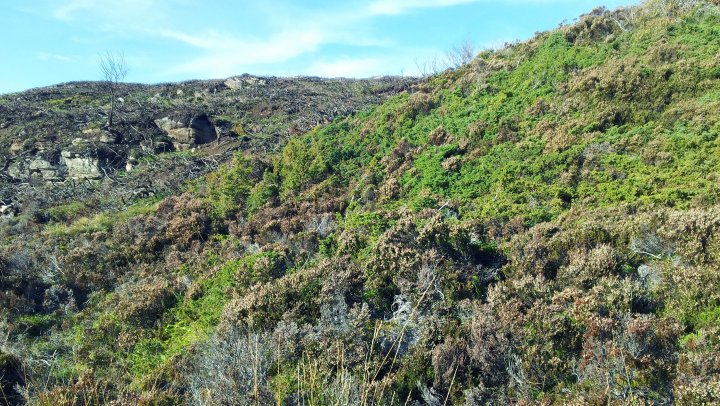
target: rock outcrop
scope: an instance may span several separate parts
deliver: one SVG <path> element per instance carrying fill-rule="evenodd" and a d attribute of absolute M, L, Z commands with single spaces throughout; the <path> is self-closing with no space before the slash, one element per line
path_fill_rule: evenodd
<path fill-rule="evenodd" d="M 62 151 L 61 154 L 63 162 L 67 170 L 67 178 L 75 181 L 90 180 L 98 180 L 102 177 L 98 160 L 94 158 L 86 156 L 70 151 Z"/>
<path fill-rule="evenodd" d="M 245 88 L 252 87 L 263 86 L 267 84 L 265 79 L 248 75 L 238 76 L 229 78 L 225 80 L 224 85 L 233 90 L 237 90 Z"/>
<path fill-rule="evenodd" d="M 10 163 L 6 172 L 8 176 L 17 181 L 28 182 L 61 182 L 67 180 L 81 181 L 88 180 L 100 180 L 102 176 L 99 162 L 97 158 L 82 153 L 66 150 L 60 152 L 60 159 L 56 159 L 50 158 L 45 155 L 37 155 L 18 159 Z"/>
<path fill-rule="evenodd" d="M 206 144 L 217 139 L 218 136 L 215 127 L 205 113 L 192 117 L 188 120 L 165 117 L 155 120 L 155 124 L 171 138 L 176 149 L 186 149 L 198 145 Z"/>
<path fill-rule="evenodd" d="M 38 157 L 29 162 L 28 168 L 29 170 L 29 174 L 31 178 L 37 177 L 47 181 L 55 181 L 60 179 L 59 172 L 57 166 L 48 160 Z"/>

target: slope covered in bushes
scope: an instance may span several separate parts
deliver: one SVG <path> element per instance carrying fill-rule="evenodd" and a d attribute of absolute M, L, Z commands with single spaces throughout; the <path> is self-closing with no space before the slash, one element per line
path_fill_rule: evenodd
<path fill-rule="evenodd" d="M 575 22 L 498 51 L 482 52 L 471 64 L 431 77 L 416 90 L 294 138 L 277 154 L 235 155 L 234 160 L 177 196 L 140 204 L 128 214 L 66 220 L 53 227 L 37 225 L 44 241 L 59 248 L 45 258 L 19 259 L 5 246 L 0 256 L 4 290 L 20 270 L 43 269 L 53 282 L 34 307 L 5 293 L 7 334 L 1 358 L 4 394 L 14 385 L 33 402 L 77 404 L 379 404 L 696 404 L 720 402 L 720 193 L 718 137 L 720 130 L 720 14 L 716 1 L 650 0 L 639 6 L 612 11 L 596 10 Z"/>

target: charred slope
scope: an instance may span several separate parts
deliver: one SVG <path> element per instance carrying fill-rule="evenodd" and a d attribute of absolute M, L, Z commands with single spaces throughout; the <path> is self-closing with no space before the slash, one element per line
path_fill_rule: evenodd
<path fill-rule="evenodd" d="M 245 75 L 221 81 L 195 81 L 178 84 L 146 85 L 123 84 L 118 91 L 117 109 L 112 126 L 108 126 L 109 93 L 101 82 L 70 83 L 0 96 L 0 199 L 7 204 L 14 201 L 15 211 L 35 201 L 38 189 L 51 196 L 70 198 L 99 189 L 106 195 L 109 189 L 125 200 L 139 193 L 164 193 L 177 188 L 182 181 L 202 175 L 230 156 L 228 152 L 239 149 L 261 154 L 280 148 L 288 138 L 334 119 L 368 107 L 412 86 L 413 80 L 387 77 L 363 80 L 259 77 Z M 194 158 L 182 160 L 189 166 L 170 164 L 166 169 L 160 185 L 154 185 L 142 163 L 170 157 L 162 154 L 175 151 Z"/>

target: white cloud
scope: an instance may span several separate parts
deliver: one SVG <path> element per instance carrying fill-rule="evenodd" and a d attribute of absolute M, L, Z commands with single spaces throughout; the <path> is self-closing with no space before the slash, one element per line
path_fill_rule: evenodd
<path fill-rule="evenodd" d="M 63 20 L 67 20 L 71 19 L 73 15 L 77 12 L 81 10 L 86 9 L 91 6 L 93 2 L 90 0 L 72 0 L 62 4 L 61 4 L 54 10 L 52 14 L 55 18 Z"/>
<path fill-rule="evenodd" d="M 145 23 L 158 18 L 162 15 L 160 4 L 155 0 L 123 0 L 121 4 L 114 0 L 68 0 L 64 2 L 54 2 L 55 7 L 53 9 L 52 16 L 57 19 L 67 21 L 74 21 L 86 17 L 89 19 L 101 19 L 105 23 L 113 22 L 126 24 L 131 23 Z"/>
<path fill-rule="evenodd" d="M 187 49 L 176 54 L 181 60 L 168 65 L 163 73 L 170 77 L 223 77 L 250 71 L 285 71 L 326 76 L 366 76 L 380 73 L 399 74 L 400 69 L 416 73 L 415 59 L 430 59 L 426 52 L 413 54 L 407 48 L 400 48 L 391 40 L 377 37 L 373 28 L 372 20 L 380 16 L 393 16 L 421 9 L 448 7 L 492 0 L 364 0 L 360 2 L 341 3 L 330 8 L 308 8 L 283 0 L 225 6 L 223 12 L 243 16 L 245 12 L 259 23 L 260 31 L 243 31 L 243 25 L 213 27 L 213 19 L 197 18 L 191 11 L 207 11 L 207 6 L 198 0 L 124 0 L 120 3 L 115 0 L 44 0 L 50 5 L 51 15 L 56 19 L 72 24 L 81 24 L 106 34 L 103 40 L 128 39 L 136 40 L 166 41 L 175 45 L 180 44 Z M 364 48 L 363 57 L 342 59 L 323 54 L 321 61 L 304 62 L 327 46 L 336 45 Z M 505 0 L 515 3 L 566 2 L 583 0 Z M 153 63 L 150 58 L 143 62 L 146 66 Z"/>
<path fill-rule="evenodd" d="M 369 6 L 367 10 L 369 15 L 395 15 L 407 13 L 417 9 L 430 8 L 437 8 L 448 7 L 481 2 L 492 4 L 493 0 L 375 0 Z M 520 5 L 532 5 L 545 4 L 549 5 L 556 4 L 585 4 L 590 5 L 594 4 L 594 0 L 504 0 L 505 3 Z M 639 0 L 627 0 L 632 2 L 636 2 Z"/>
<path fill-rule="evenodd" d="M 400 0 L 388 1 L 379 0 L 370 4 L 368 9 L 370 15 L 395 15 L 404 13 L 414 9 L 425 8 L 432 8 L 445 7 L 471 3 L 478 1 L 479 0 Z"/>
<path fill-rule="evenodd" d="M 281 32 L 269 38 L 246 38 L 242 39 L 217 33 L 208 33 L 198 36 L 193 36 L 178 32 L 163 32 L 164 37 L 175 39 L 206 51 L 202 54 L 170 69 L 169 73 L 200 74 L 204 76 L 213 76 L 220 77 L 243 73 L 238 70 L 256 65 L 279 63 L 286 61 L 306 53 L 313 52 L 330 39 L 321 32 L 320 31 L 287 31 Z"/>

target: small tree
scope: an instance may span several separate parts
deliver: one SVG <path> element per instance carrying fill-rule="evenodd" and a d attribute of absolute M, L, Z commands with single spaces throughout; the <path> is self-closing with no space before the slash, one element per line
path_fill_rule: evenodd
<path fill-rule="evenodd" d="M 452 68 L 458 68 L 471 62 L 476 54 L 475 48 L 471 41 L 467 40 L 454 45 L 451 50 L 447 51 L 445 57 L 447 65 Z"/>
<path fill-rule="evenodd" d="M 443 55 L 437 55 L 423 61 L 415 60 L 416 68 L 419 74 L 423 77 L 433 76 L 447 69 L 456 69 L 471 62 L 476 55 L 475 47 L 472 42 L 466 40 L 455 45 Z"/>
<path fill-rule="evenodd" d="M 111 103 L 107 126 L 108 128 L 112 126 L 117 100 L 117 95 L 120 83 L 122 83 L 128 72 L 128 68 L 123 53 L 115 53 L 109 51 L 108 50 L 104 56 L 100 56 L 99 65 L 103 78 L 106 89 L 109 94 Z"/>

